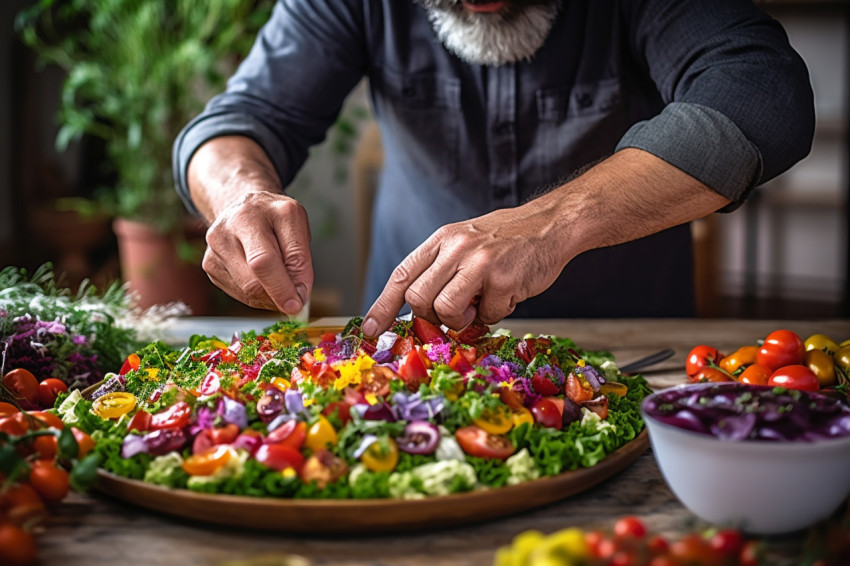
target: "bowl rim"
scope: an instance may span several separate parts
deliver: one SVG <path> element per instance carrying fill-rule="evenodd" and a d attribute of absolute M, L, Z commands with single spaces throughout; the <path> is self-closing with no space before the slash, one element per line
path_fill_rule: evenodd
<path fill-rule="evenodd" d="M 705 389 L 714 386 L 737 386 L 741 388 L 769 390 L 775 387 L 744 384 L 737 382 L 702 382 L 698 383 L 684 383 L 654 391 L 643 399 L 640 405 L 640 411 L 644 421 L 662 429 L 666 431 L 675 431 L 685 436 L 695 440 L 714 443 L 720 443 L 724 446 L 743 446 L 758 449 L 770 449 L 781 448 L 785 450 L 793 449 L 804 450 L 836 449 L 846 444 L 850 445 L 850 434 L 843 436 L 809 441 L 805 440 L 787 440 L 783 441 L 769 440 L 743 440 L 737 441 L 720 439 L 712 434 L 707 434 L 689 430 L 661 421 L 646 411 L 645 405 L 652 399 L 663 393 L 675 390 Z M 833 400 L 837 403 L 842 403 L 841 401 L 820 393 L 804 391 L 807 395 L 815 395 Z M 652 438 L 652 431 L 650 431 L 650 438 Z"/>

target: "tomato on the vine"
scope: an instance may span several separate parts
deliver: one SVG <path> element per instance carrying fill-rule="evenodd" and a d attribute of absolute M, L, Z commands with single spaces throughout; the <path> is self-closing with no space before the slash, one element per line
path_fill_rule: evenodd
<path fill-rule="evenodd" d="M 627 516 L 618 519 L 614 526 L 614 535 L 620 538 L 632 537 L 637 539 L 641 539 L 645 537 L 647 533 L 646 525 L 638 518 L 633 516 Z"/>
<path fill-rule="evenodd" d="M 821 350 L 831 356 L 841 347 L 831 338 L 823 334 L 815 334 L 810 336 L 805 340 L 804 345 L 806 351 L 815 350 Z"/>
<path fill-rule="evenodd" d="M 704 367 L 698 371 L 695 375 L 691 376 L 692 381 L 697 382 L 725 382 L 734 381 L 731 375 L 720 369 L 715 367 Z"/>
<path fill-rule="evenodd" d="M 52 461 L 44 460 L 35 460 L 31 465 L 28 481 L 33 488 L 43 499 L 48 504 L 55 504 L 60 502 L 67 494 L 69 490 L 69 473 L 65 470 L 56 466 Z"/>
<path fill-rule="evenodd" d="M 78 445 L 78 451 L 77 458 L 80 459 L 84 458 L 94 447 L 95 443 L 89 434 L 73 426 L 71 430 Z"/>
<path fill-rule="evenodd" d="M 703 368 L 719 363 L 724 356 L 714 347 L 706 345 L 698 345 L 691 349 L 686 359 L 686 363 L 685 367 L 687 376 L 693 381 L 693 377 Z"/>
<path fill-rule="evenodd" d="M 805 351 L 804 341 L 797 334 L 789 330 L 779 329 L 768 334 L 758 352 L 756 358 L 757 363 L 773 371 L 787 365 L 797 365 L 802 362 Z"/>
<path fill-rule="evenodd" d="M 818 379 L 814 372 L 806 366 L 800 365 L 788 365 L 779 368 L 772 373 L 768 381 L 768 385 L 773 386 L 777 386 L 807 391 L 818 391 L 820 386 Z"/>
<path fill-rule="evenodd" d="M 32 447 L 37 454 L 39 459 L 51 460 L 51 461 L 55 459 L 58 451 L 58 440 L 55 434 L 41 434 L 35 437 L 32 442 Z"/>
<path fill-rule="evenodd" d="M 718 365 L 721 369 L 730 374 L 736 372 L 739 368 L 748 366 L 755 363 L 758 350 L 758 346 L 743 346 L 731 354 L 721 359 Z"/>
<path fill-rule="evenodd" d="M 476 457 L 485 458 L 506 459 L 514 453 L 514 447 L 511 441 L 506 437 L 488 433 L 479 427 L 474 425 L 459 428 L 455 433 L 456 440 L 465 453 L 471 456 Z"/>
<path fill-rule="evenodd" d="M 832 356 L 822 350 L 817 349 L 813 349 L 806 352 L 803 359 L 803 364 L 811 370 L 816 376 L 821 387 L 828 387 L 834 384 L 836 380 L 835 362 Z"/>
<path fill-rule="evenodd" d="M 745 369 L 738 377 L 739 382 L 752 385 L 767 385 L 772 372 L 768 369 L 758 364 L 752 364 Z"/>
<path fill-rule="evenodd" d="M 68 386 L 60 380 L 55 378 L 47 378 L 40 383 L 38 387 L 38 404 L 43 408 L 53 408 L 57 397 L 60 393 L 64 393 L 68 391 Z"/>
<path fill-rule="evenodd" d="M 15 399 L 22 408 L 27 409 L 36 408 L 39 391 L 39 385 L 37 380 L 31 372 L 23 368 L 16 368 L 5 374 L 2 379 L 2 385 L 10 390 Z"/>
<path fill-rule="evenodd" d="M 3 556 L 5 565 L 10 566 L 29 566 L 35 562 L 37 553 L 35 541 L 32 535 L 18 526 L 11 523 L 4 522 L 0 524 L 0 556 Z"/>

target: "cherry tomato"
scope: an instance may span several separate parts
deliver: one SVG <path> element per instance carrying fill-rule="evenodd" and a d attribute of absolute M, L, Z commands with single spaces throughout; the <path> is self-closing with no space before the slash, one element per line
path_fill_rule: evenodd
<path fill-rule="evenodd" d="M 807 367 L 802 365 L 788 365 L 780 368 L 773 372 L 768 381 L 768 385 L 773 386 L 777 386 L 808 391 L 818 391 L 820 385 L 817 377 L 813 371 Z"/>
<path fill-rule="evenodd" d="M 119 371 L 119 375 L 124 375 L 132 371 L 138 371 L 140 367 L 140 357 L 135 353 L 131 353 L 125 360 L 121 367 Z"/>
<path fill-rule="evenodd" d="M 557 385 L 551 380 L 542 375 L 535 374 L 531 381 L 532 387 L 535 391 L 537 393 L 544 397 L 549 396 L 557 395 L 560 390 L 559 386 Z"/>
<path fill-rule="evenodd" d="M 33 449 L 37 454 L 37 459 L 53 460 L 55 459 L 58 451 L 58 442 L 57 437 L 53 434 L 42 434 L 34 438 L 32 442 Z"/>
<path fill-rule="evenodd" d="M 753 364 L 749 366 L 739 375 L 738 380 L 742 383 L 753 385 L 767 385 L 770 376 L 772 372 L 768 369 L 758 364 Z"/>
<path fill-rule="evenodd" d="M 846 372 L 850 372 L 850 344 L 846 345 L 842 345 L 835 353 L 833 357 L 836 365 Z"/>
<path fill-rule="evenodd" d="M 73 426 L 71 430 L 78 444 L 78 451 L 77 458 L 80 459 L 84 458 L 94 447 L 94 442 L 90 435 L 83 431 Z"/>
<path fill-rule="evenodd" d="M 48 378 L 39 383 L 38 398 L 38 404 L 43 408 L 53 408 L 57 397 L 61 393 L 67 392 L 68 388 L 66 384 L 60 380 L 55 378 Z"/>
<path fill-rule="evenodd" d="M 523 407 L 511 409 L 511 420 L 513 428 L 516 428 L 523 424 L 527 424 L 532 427 L 534 423 L 534 418 L 531 412 L 527 409 Z"/>
<path fill-rule="evenodd" d="M 637 539 L 641 539 L 645 537 L 647 533 L 647 530 L 644 524 L 639 518 L 632 516 L 626 516 L 617 520 L 614 526 L 614 534 L 616 537 L 623 538 L 632 537 Z"/>
<path fill-rule="evenodd" d="M 67 495 L 69 488 L 69 475 L 67 471 L 56 466 L 52 461 L 44 460 L 34 460 L 31 465 L 28 482 L 47 504 L 55 504 L 60 502 Z"/>
<path fill-rule="evenodd" d="M 10 390 L 20 406 L 25 409 L 32 409 L 37 407 L 39 388 L 38 382 L 33 374 L 27 370 L 22 368 L 18 368 L 10 371 L 3 376 L 2 381 L 3 386 Z"/>
<path fill-rule="evenodd" d="M 725 382 L 734 381 L 731 375 L 720 369 L 713 367 L 706 367 L 701 369 L 693 376 L 691 376 L 691 380 L 695 382 Z"/>
<path fill-rule="evenodd" d="M 348 472 L 347 463 L 327 450 L 322 449 L 311 456 L 305 461 L 298 475 L 304 483 L 315 483 L 320 489 L 324 489 L 328 484 L 337 481 Z"/>
<path fill-rule="evenodd" d="M 0 555 L 4 559 L 3 564 L 7 566 L 30 566 L 35 562 L 37 553 L 36 545 L 33 536 L 18 526 L 11 523 L 0 523 Z"/>
<path fill-rule="evenodd" d="M 12 436 L 19 436 L 25 434 L 29 428 L 29 422 L 27 421 L 25 413 L 20 413 L 20 412 L 4 418 L 0 418 L 0 432 L 4 432 Z"/>
<path fill-rule="evenodd" d="M 449 362 L 449 366 L 455 371 L 462 375 L 462 376 L 474 370 L 474 367 L 470 361 L 458 350 Z"/>
<path fill-rule="evenodd" d="M 804 343 L 805 350 L 808 351 L 815 349 L 824 351 L 831 356 L 839 349 L 839 345 L 831 338 L 823 334 L 814 334 L 806 339 Z"/>
<path fill-rule="evenodd" d="M 151 421 L 152 415 L 143 409 L 138 409 L 128 425 L 128 431 L 136 430 L 144 432 L 150 430 Z"/>
<path fill-rule="evenodd" d="M 716 365 L 724 357 L 716 348 L 705 345 L 698 345 L 691 349 L 686 359 L 686 373 L 689 378 L 696 375 L 702 369 L 713 364 Z"/>
<path fill-rule="evenodd" d="M 554 403 L 547 399 L 540 399 L 531 406 L 531 412 L 536 422 L 542 426 L 561 430 L 563 425 L 562 416 Z"/>
<path fill-rule="evenodd" d="M 182 467 L 185 472 L 190 475 L 201 476 L 207 476 L 211 475 L 228 463 L 234 454 L 234 449 L 227 445 L 214 446 L 187 458 L 183 462 Z"/>
<path fill-rule="evenodd" d="M 748 366 L 755 363 L 758 350 L 758 346 L 743 346 L 731 354 L 721 359 L 718 365 L 723 370 L 730 374 L 733 373 L 743 366 Z"/>
<path fill-rule="evenodd" d="M 802 339 L 795 333 L 789 330 L 782 329 L 773 331 L 767 335 L 757 354 L 756 361 L 759 364 L 773 371 L 781 367 L 791 365 L 797 365 L 802 362 L 805 350 L 804 343 Z"/>
<path fill-rule="evenodd" d="M 291 388 L 291 382 L 281 377 L 275 377 L 270 380 L 270 384 L 275 387 L 284 392 Z"/>
<path fill-rule="evenodd" d="M 806 352 L 803 359 L 803 364 L 811 370 L 816 376 L 821 387 L 828 387 L 834 384 L 836 380 L 835 363 L 833 357 L 824 351 L 817 349 L 813 349 Z"/>
<path fill-rule="evenodd" d="M 265 444 L 259 447 L 255 455 L 255 459 L 260 463 L 272 469 L 280 471 L 289 468 L 293 468 L 296 472 L 301 470 L 304 463 L 304 456 L 298 451 L 289 446 L 282 444 Z"/>
<path fill-rule="evenodd" d="M 128 392 L 111 392 L 95 399 L 92 405 L 92 411 L 99 416 L 106 419 L 118 418 L 134 409 L 137 401 L 135 396 Z"/>
<path fill-rule="evenodd" d="M 20 412 L 20 411 L 17 407 L 10 403 L 4 402 L 0 402 L 0 418 L 6 417 L 14 414 Z"/>
<path fill-rule="evenodd" d="M 648 540 L 646 544 L 647 549 L 651 556 L 661 556 L 667 554 L 669 550 L 669 544 L 663 536 L 655 535 Z"/>
<path fill-rule="evenodd" d="M 525 408 L 524 404 L 525 396 L 525 392 L 518 391 L 509 386 L 499 388 L 500 400 L 513 410 L 516 410 Z"/>
<path fill-rule="evenodd" d="M 338 440 L 337 434 L 335 430 L 328 420 L 323 416 L 319 416 L 316 422 L 311 425 L 307 431 L 305 443 L 306 447 L 314 452 L 335 445 Z"/>
<path fill-rule="evenodd" d="M 236 438 L 240 431 L 238 425 L 231 423 L 227 423 L 224 427 L 214 428 L 210 431 L 212 440 L 215 445 L 231 444 Z"/>
<path fill-rule="evenodd" d="M 180 401 L 169 407 L 165 410 L 151 416 L 150 429 L 154 431 L 171 428 L 177 429 L 182 428 L 188 424 L 191 416 L 191 407 L 184 401 Z"/>
<path fill-rule="evenodd" d="M 414 317 L 412 321 L 412 331 L 422 344 L 428 343 L 441 342 L 445 343 L 449 341 L 445 333 L 438 327 L 423 318 L 418 317 Z"/>
<path fill-rule="evenodd" d="M 734 529 L 724 529 L 718 531 L 711 536 L 709 540 L 711 547 L 724 558 L 729 559 L 739 556 L 740 553 L 744 546 L 745 541 L 741 533 Z"/>
<path fill-rule="evenodd" d="M 292 420 L 285 423 L 268 434 L 265 441 L 267 444 L 280 443 L 286 445 L 296 450 L 300 450 L 304 443 L 307 436 L 307 426 L 305 422 Z"/>
<path fill-rule="evenodd" d="M 585 382 L 585 383 L 572 373 L 566 376 L 565 389 L 566 396 L 575 403 L 580 405 L 580 404 L 593 398 L 594 392 L 591 386 Z"/>
<path fill-rule="evenodd" d="M 399 452 L 397 444 L 393 438 L 384 438 L 374 442 L 370 445 L 360 457 L 361 461 L 366 468 L 374 472 L 390 472 L 394 470 L 398 462 L 399 456 Z"/>
<path fill-rule="evenodd" d="M 628 392 L 628 388 L 625 384 L 618 382 L 607 380 L 606 383 L 602 384 L 599 390 L 599 394 L 607 396 L 615 395 L 621 397 L 625 397 Z"/>
<path fill-rule="evenodd" d="M 760 566 L 763 552 L 762 542 L 753 540 L 745 543 L 739 557 L 738 564 L 741 566 Z"/>
<path fill-rule="evenodd" d="M 389 381 L 395 377 L 392 371 L 388 368 L 381 366 L 373 366 L 373 367 L 361 373 L 361 382 L 357 389 L 364 397 L 368 395 L 376 397 L 386 397 L 390 392 Z"/>
<path fill-rule="evenodd" d="M 14 483 L 4 488 L 0 498 L 0 517 L 4 515 L 15 524 L 19 526 L 35 522 L 46 515 L 46 511 L 43 500 L 28 483 Z"/>
<path fill-rule="evenodd" d="M 708 540 L 697 534 L 689 534 L 678 540 L 671 543 L 670 548 L 669 555 L 684 564 L 699 564 L 702 566 L 707 566 L 719 564 L 719 558 L 718 554 L 711 546 Z"/>
<path fill-rule="evenodd" d="M 428 363 L 427 357 L 419 347 L 415 347 L 403 355 L 399 361 L 398 374 L 410 390 L 414 392 L 418 391 L 421 384 L 431 382 L 427 373 Z"/>
<path fill-rule="evenodd" d="M 511 441 L 506 437 L 497 435 L 493 435 L 474 425 L 459 428 L 455 433 L 456 440 L 465 453 L 474 457 L 502 459 L 506 459 L 514 453 L 514 447 Z"/>
<path fill-rule="evenodd" d="M 351 421 L 350 406 L 349 404 L 342 401 L 335 401 L 328 404 L 322 412 L 323 415 L 328 417 L 335 414 L 340 423 L 344 426 Z"/>
<path fill-rule="evenodd" d="M 510 412 L 506 409 L 501 408 L 497 409 L 488 409 L 484 410 L 479 418 L 473 419 L 473 423 L 490 434 L 504 434 L 511 430 L 513 426 Z"/>
<path fill-rule="evenodd" d="M 41 428 L 53 428 L 61 431 L 64 427 L 64 424 L 58 416 L 52 413 L 45 411 L 32 411 L 28 412 L 29 416 L 37 420 Z"/>
<path fill-rule="evenodd" d="M 413 337 L 407 336 L 409 337 L 400 338 L 396 340 L 391 349 L 391 352 L 395 358 L 396 357 L 402 356 L 412 349 L 415 345 L 415 341 Z"/>

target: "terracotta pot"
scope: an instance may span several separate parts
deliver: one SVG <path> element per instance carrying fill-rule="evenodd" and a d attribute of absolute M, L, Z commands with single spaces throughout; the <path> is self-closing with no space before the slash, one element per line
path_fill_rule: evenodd
<path fill-rule="evenodd" d="M 185 303 L 195 315 L 206 315 L 210 312 L 213 286 L 198 263 L 190 263 L 177 256 L 177 241 L 173 235 L 160 232 L 147 224 L 118 217 L 113 223 L 113 228 L 118 240 L 122 277 L 129 285 L 130 289 L 139 295 L 139 304 L 142 308 L 179 301 Z M 184 229 L 186 240 L 191 244 L 203 245 L 204 227 L 193 222 Z"/>

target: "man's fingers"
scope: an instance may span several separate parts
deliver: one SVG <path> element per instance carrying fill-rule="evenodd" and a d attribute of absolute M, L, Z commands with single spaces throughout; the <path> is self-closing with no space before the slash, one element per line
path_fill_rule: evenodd
<path fill-rule="evenodd" d="M 252 307 L 270 310 L 277 310 L 274 304 L 256 280 L 255 282 L 258 287 L 253 289 L 236 281 L 229 271 L 227 262 L 208 247 L 203 260 L 203 267 L 212 283 L 234 298 Z"/>
<path fill-rule="evenodd" d="M 481 283 L 476 279 L 471 279 L 468 275 L 470 270 L 459 270 L 454 275 L 445 285 L 433 301 L 433 307 L 441 323 L 455 330 L 460 330 L 472 322 L 476 316 L 476 298 L 481 294 Z"/>
<path fill-rule="evenodd" d="M 389 328 L 405 302 L 405 296 L 410 286 L 427 268 L 433 264 L 439 253 L 439 242 L 430 238 L 407 256 L 394 270 L 383 291 L 369 310 L 363 322 L 362 329 L 365 335 L 371 337 L 377 336 Z"/>
<path fill-rule="evenodd" d="M 289 221 L 285 224 L 276 224 L 274 228 L 277 240 L 279 244 L 284 266 L 289 276 L 302 305 L 308 302 L 314 279 L 314 274 L 310 249 L 311 235 L 306 213 L 302 207 L 293 202 L 297 209 L 294 214 L 289 216 Z"/>

